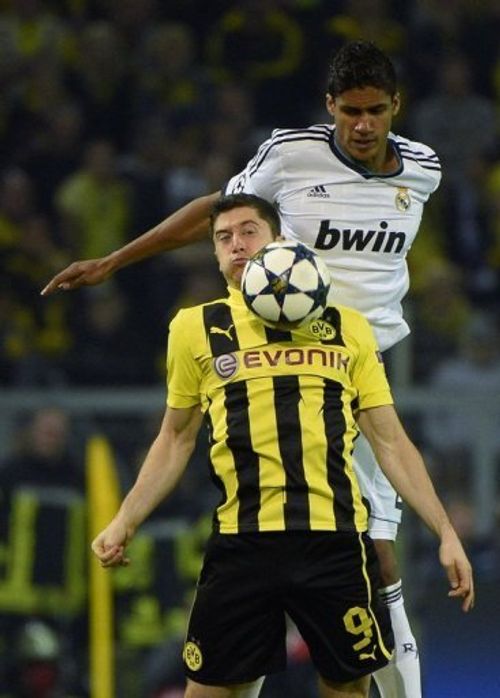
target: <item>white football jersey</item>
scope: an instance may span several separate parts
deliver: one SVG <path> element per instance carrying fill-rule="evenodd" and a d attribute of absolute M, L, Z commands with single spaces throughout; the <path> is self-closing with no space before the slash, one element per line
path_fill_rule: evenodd
<path fill-rule="evenodd" d="M 429 147 L 390 133 L 389 138 L 400 160 L 400 165 L 396 172 L 388 175 L 374 174 L 346 157 L 334 142 L 334 126 L 322 124 L 303 129 L 276 129 L 243 171 L 230 180 L 225 189 L 226 194 L 242 192 L 257 195 L 278 205 L 281 216 L 284 236 L 304 242 L 320 254 L 328 266 L 332 276 L 331 302 L 354 307 L 365 315 L 373 327 L 381 350 L 387 349 L 409 333 L 409 329 L 402 315 L 401 301 L 409 288 L 409 281 L 406 256 L 417 233 L 425 202 L 440 183 L 441 172 L 438 157 Z"/>

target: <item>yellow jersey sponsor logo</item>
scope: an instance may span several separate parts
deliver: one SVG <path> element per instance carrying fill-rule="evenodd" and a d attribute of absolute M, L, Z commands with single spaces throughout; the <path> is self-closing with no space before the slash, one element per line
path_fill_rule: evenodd
<path fill-rule="evenodd" d="M 213 363 L 214 369 L 218 376 L 224 380 L 231 378 L 237 372 L 238 368 L 238 360 L 236 356 L 232 354 L 224 354 L 219 356 L 215 358 Z"/>
<path fill-rule="evenodd" d="M 303 365 L 312 366 L 321 366 L 346 371 L 348 370 L 349 358 L 340 352 L 332 350 L 326 350 L 322 348 L 304 348 L 295 348 L 271 350 L 254 350 L 242 352 L 242 363 L 248 369 L 267 367 L 277 367 L 285 365 L 294 366 L 299 366 Z"/>

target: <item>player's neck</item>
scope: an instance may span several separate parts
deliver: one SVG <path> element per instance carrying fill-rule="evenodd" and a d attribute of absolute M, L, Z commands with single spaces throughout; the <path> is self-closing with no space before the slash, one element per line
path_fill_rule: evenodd
<path fill-rule="evenodd" d="M 399 154 L 392 142 L 388 139 L 386 146 L 385 156 L 380 172 L 385 174 L 389 174 L 396 171 L 400 166 L 401 162 Z"/>
<path fill-rule="evenodd" d="M 335 146 L 345 159 L 352 163 L 358 170 L 362 170 L 368 174 L 389 174 L 396 171 L 400 165 L 400 159 L 396 150 L 389 139 L 387 141 L 384 156 L 380 162 L 376 162 L 369 166 L 366 162 L 361 161 L 354 158 L 342 148 L 335 135 L 334 137 Z"/>

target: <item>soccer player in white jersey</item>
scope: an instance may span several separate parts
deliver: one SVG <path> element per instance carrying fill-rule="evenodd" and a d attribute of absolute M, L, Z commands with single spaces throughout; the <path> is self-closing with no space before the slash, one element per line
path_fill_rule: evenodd
<path fill-rule="evenodd" d="M 387 57 L 371 43 L 361 41 L 348 43 L 335 55 L 331 68 L 325 106 L 336 125 L 322 124 L 303 129 L 275 130 L 242 172 L 231 178 L 224 193 L 246 192 L 263 197 L 279 206 L 284 235 L 307 242 L 322 256 L 332 272 L 332 300 L 336 303 L 351 306 L 362 312 L 371 323 L 382 351 L 387 350 L 410 332 L 402 316 L 401 301 L 409 287 L 406 255 L 417 233 L 425 202 L 440 182 L 440 166 L 436 154 L 426 146 L 391 133 L 392 120 L 401 107 L 394 68 Z M 355 454 L 358 476 L 371 507 L 370 534 L 375 541 L 385 587 L 382 593 L 389 608 L 396 642 L 396 651 L 392 662 L 374 676 L 382 698 L 421 698 L 420 672 L 417 646 L 405 612 L 394 543 L 401 516 L 399 502 L 394 491 L 380 471 L 367 444 L 360 441 Z M 204 237 L 208 228 L 208 215 L 220 191 L 193 201 L 129 244 L 101 259 L 75 262 L 55 276 L 43 290 L 43 294 L 100 283 L 120 268 L 159 252 L 179 247 Z"/>

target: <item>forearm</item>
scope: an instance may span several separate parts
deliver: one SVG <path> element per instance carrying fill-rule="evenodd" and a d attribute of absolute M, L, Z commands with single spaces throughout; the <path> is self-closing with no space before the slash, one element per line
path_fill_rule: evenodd
<path fill-rule="evenodd" d="M 213 205 L 220 195 L 220 191 L 197 199 L 177 211 L 153 228 L 124 246 L 103 257 L 78 261 L 74 262 L 54 276 L 40 292 L 44 296 L 59 290 L 66 291 L 101 283 L 123 267 L 161 252 L 178 248 L 201 239 L 206 235 L 209 228 L 209 216 Z"/>
<path fill-rule="evenodd" d="M 123 247 L 107 255 L 102 261 L 108 272 L 112 273 L 130 264 L 152 256 L 160 252 L 176 249 L 206 237 L 209 227 L 209 215 L 213 205 L 220 195 L 220 191 L 215 193 L 195 199 L 169 216 L 153 228 L 138 237 Z"/>
<path fill-rule="evenodd" d="M 381 407 L 363 410 L 359 414 L 359 424 L 374 450 L 378 463 L 398 493 L 415 511 L 427 526 L 436 534 L 440 541 L 439 560 L 446 571 L 450 585 L 449 596 L 462 599 L 462 609 L 467 612 L 474 605 L 474 587 L 472 569 L 459 539 L 435 491 L 424 462 L 418 451 L 406 434 L 393 407 L 387 405 Z"/>
<path fill-rule="evenodd" d="M 179 431 L 168 427 L 168 419 L 164 423 L 160 432 L 152 444 L 145 459 L 134 485 L 125 498 L 116 517 L 126 527 L 130 538 L 137 528 L 149 515 L 173 490 L 184 472 L 195 445 L 197 433 L 202 414 L 194 413 L 186 427 Z"/>
<path fill-rule="evenodd" d="M 419 516 L 426 525 L 441 539 L 451 525 L 446 512 L 435 490 L 423 460 L 417 450 L 409 440 L 403 438 L 397 450 L 383 450 L 377 457 L 382 469 L 393 486 L 402 498 Z"/>

